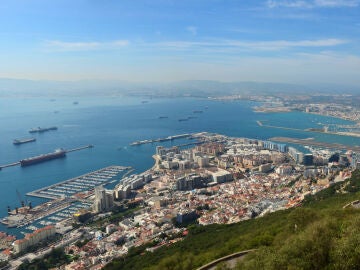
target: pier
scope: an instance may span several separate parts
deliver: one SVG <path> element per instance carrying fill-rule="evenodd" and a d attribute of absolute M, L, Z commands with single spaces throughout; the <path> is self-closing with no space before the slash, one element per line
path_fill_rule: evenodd
<path fill-rule="evenodd" d="M 277 126 L 265 124 L 264 123 L 260 121 L 256 121 L 259 126 L 264 127 L 273 128 L 287 130 L 291 130 L 305 132 L 316 132 L 318 131 L 302 130 L 304 129 L 293 128 L 287 127 Z"/>
<path fill-rule="evenodd" d="M 152 143 L 157 142 L 161 142 L 174 140 L 176 139 L 187 138 L 192 136 L 192 134 L 179 134 L 181 135 L 177 135 L 169 136 L 165 138 L 152 139 L 139 141 L 136 141 L 130 144 L 131 146 L 135 146 L 139 145 Z"/>
<path fill-rule="evenodd" d="M 44 198 L 49 199 L 57 199 L 69 197 L 72 197 L 76 194 L 82 192 L 86 192 L 92 189 L 97 186 L 104 185 L 108 184 L 116 178 L 120 172 L 131 169 L 131 167 L 117 166 L 111 166 L 95 171 L 73 178 L 64 181 L 45 187 L 39 189 L 25 194 L 29 196 Z"/>
<path fill-rule="evenodd" d="M 20 162 L 13 162 L 15 163 L 5 164 L 7 165 L 2 165 L 0 166 L 0 170 L 4 168 L 15 166 L 20 165 Z"/>
<path fill-rule="evenodd" d="M 129 169 L 122 177 L 122 179 L 126 177 L 134 171 L 136 169 Z"/>
<path fill-rule="evenodd" d="M 88 145 L 80 147 L 67 150 L 65 150 L 65 153 L 68 153 L 82 150 L 90 148 L 92 148 L 95 146 L 91 145 Z M 19 161 L 17 162 L 15 162 L 3 165 L 0 165 L 0 170 L 2 170 L 4 168 L 15 166 L 21 165 L 21 162 Z M 43 161 L 47 161 L 49 160 L 45 160 Z"/>
<path fill-rule="evenodd" d="M 87 145 L 85 146 L 84 146 L 72 149 L 66 150 L 66 154 L 67 153 L 78 151 L 85 149 L 92 148 L 95 146 L 91 145 Z"/>

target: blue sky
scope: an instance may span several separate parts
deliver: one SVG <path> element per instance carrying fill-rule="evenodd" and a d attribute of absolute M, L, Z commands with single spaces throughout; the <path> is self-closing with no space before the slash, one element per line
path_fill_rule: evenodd
<path fill-rule="evenodd" d="M 200 79 L 208 79 L 224 81 L 244 81 L 310 83 L 322 82 L 360 85 L 360 0 L 266 0 L 262 1 L 200 0 L 60 0 L 1 0 L 0 5 L 0 77 L 55 80 L 104 79 L 135 81 L 170 81 Z"/>

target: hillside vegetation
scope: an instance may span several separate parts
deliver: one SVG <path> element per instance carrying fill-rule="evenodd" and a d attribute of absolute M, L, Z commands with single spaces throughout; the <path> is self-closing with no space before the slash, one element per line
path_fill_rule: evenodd
<path fill-rule="evenodd" d="M 342 183 L 336 184 L 312 196 L 308 196 L 300 207 L 272 213 L 261 218 L 245 221 L 237 224 L 225 225 L 195 226 L 190 227 L 188 236 L 183 240 L 172 245 L 160 248 L 152 253 L 145 251 L 145 247 L 132 248 L 126 257 L 117 259 L 106 266 L 106 270 L 119 269 L 161 269 L 172 270 L 195 269 L 215 259 L 238 251 L 257 248 L 257 251 L 245 257 L 235 269 L 360 269 L 360 210 L 350 206 L 345 208 L 342 206 L 360 198 L 360 171 L 355 171 L 352 178 Z"/>

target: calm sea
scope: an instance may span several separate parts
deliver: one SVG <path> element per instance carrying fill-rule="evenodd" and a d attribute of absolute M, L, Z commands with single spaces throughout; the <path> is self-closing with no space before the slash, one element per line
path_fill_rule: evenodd
<path fill-rule="evenodd" d="M 19 166 L 6 168 L 0 171 L 0 217 L 7 215 L 7 206 L 13 208 L 20 205 L 20 199 L 30 201 L 35 205 L 45 200 L 25 196 L 27 192 L 92 171 L 110 165 L 123 165 L 135 167 L 136 172 L 142 172 L 153 165 L 152 155 L 157 144 L 151 144 L 139 146 L 128 146 L 134 141 L 202 131 L 214 132 L 232 136 L 266 139 L 276 136 L 285 136 L 299 138 L 311 137 L 322 141 L 356 145 L 360 145 L 360 138 L 346 137 L 307 132 L 259 127 L 255 121 L 260 120 L 268 124 L 302 129 L 321 126 L 321 124 L 349 124 L 350 122 L 332 118 L 313 115 L 298 112 L 262 114 L 253 112 L 251 108 L 254 103 L 244 101 L 224 102 L 190 98 L 172 99 L 153 99 L 121 97 L 91 97 L 87 98 L 57 98 L 53 100 L 46 98 L 0 98 L 0 164 L 8 164 L 24 158 L 53 151 L 57 148 L 69 149 L 93 143 L 94 148 L 70 153 L 63 159 L 59 159 L 23 168 Z M 28 133 L 29 128 L 57 126 L 59 130 L 36 134 Z M 12 144 L 14 138 L 36 137 L 36 142 L 16 146 Z M 187 139 L 161 143 L 165 146 L 187 143 Z M 188 116 L 197 117 L 186 121 L 177 121 Z M 1 224 L 0 230 L 7 230 Z M 203 113 L 193 113 L 200 109 Z M 160 115 L 169 118 L 159 119 Z"/>

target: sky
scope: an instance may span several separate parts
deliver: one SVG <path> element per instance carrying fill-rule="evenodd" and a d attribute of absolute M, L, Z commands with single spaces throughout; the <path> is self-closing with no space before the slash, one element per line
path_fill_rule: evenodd
<path fill-rule="evenodd" d="M 328 83 L 360 85 L 360 0 L 209 0 L 27 0 L 0 0 L 0 78 L 19 78 L 37 80 L 80 80 L 84 79 L 121 80 L 139 82 L 165 82 L 185 80 L 245 81 L 299 83 L 307 84 L 316 83 Z"/>

